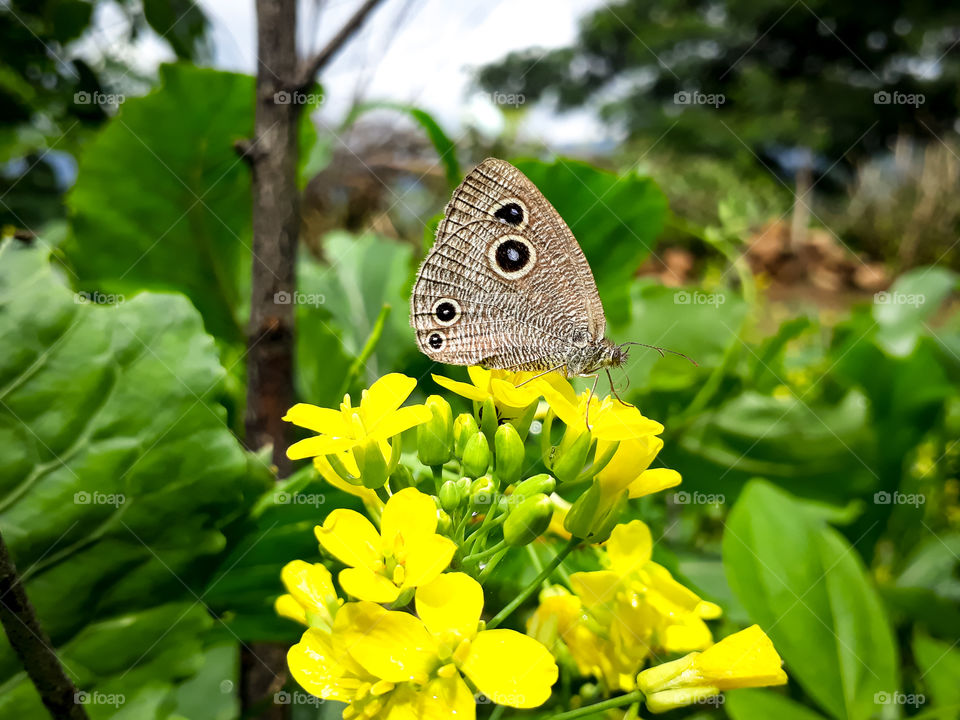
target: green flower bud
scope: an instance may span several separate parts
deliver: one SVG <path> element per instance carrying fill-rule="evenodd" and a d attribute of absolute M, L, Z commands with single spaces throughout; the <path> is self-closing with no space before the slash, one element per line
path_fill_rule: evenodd
<path fill-rule="evenodd" d="M 489 445 L 487 441 L 486 436 L 481 433 L 477 433 L 468 440 L 463 452 L 462 465 L 463 474 L 475 478 L 484 474 L 487 470 L 490 464 L 491 455 Z"/>
<path fill-rule="evenodd" d="M 593 440 L 589 431 L 573 431 L 568 428 L 558 448 L 551 468 L 554 475 L 561 484 L 575 479 L 582 471 Z"/>
<path fill-rule="evenodd" d="M 459 505 L 463 497 L 457 480 L 447 480 L 442 485 L 439 492 L 439 499 L 441 508 L 448 512 L 453 512 Z"/>
<path fill-rule="evenodd" d="M 610 535 L 627 503 L 628 495 L 626 489 L 611 502 L 611 498 L 604 498 L 599 481 L 595 479 L 588 490 L 575 501 L 568 512 L 564 521 L 564 528 L 575 537 L 584 538 L 597 543 L 605 541 Z"/>
<path fill-rule="evenodd" d="M 495 435 L 498 425 L 498 416 L 496 407 L 492 398 L 488 397 L 483 403 L 480 408 L 480 428 L 488 440 L 488 444 L 493 445 Z"/>
<path fill-rule="evenodd" d="M 541 493 L 548 494 L 552 493 L 556 486 L 556 481 L 551 475 L 544 473 L 528 478 L 519 483 L 513 490 L 512 497 L 515 498 L 515 502 L 519 502 L 535 494 Z"/>
<path fill-rule="evenodd" d="M 488 474 L 480 477 L 473 481 L 470 490 L 470 499 L 471 505 L 475 511 L 482 513 L 488 512 L 493 504 L 498 499 L 498 486 Z"/>
<path fill-rule="evenodd" d="M 416 481 L 410 468 L 400 463 L 389 477 L 391 490 L 395 493 L 408 487 L 416 487 Z"/>
<path fill-rule="evenodd" d="M 549 526 L 553 513 L 553 505 L 548 496 L 542 493 L 538 493 L 527 498 L 510 512 L 503 525 L 503 533 L 505 542 L 511 546 L 522 546 L 528 544 L 544 533 Z"/>
<path fill-rule="evenodd" d="M 519 478 L 524 464 L 525 456 L 524 444 L 519 434 L 512 424 L 506 423 L 498 427 L 495 434 L 495 473 L 503 486 L 515 483 Z"/>
<path fill-rule="evenodd" d="M 452 520 L 449 514 L 442 510 L 438 510 L 438 519 L 437 532 L 441 534 L 448 534 L 452 527 Z"/>
<path fill-rule="evenodd" d="M 360 476 L 363 486 L 373 489 L 382 487 L 387 482 L 387 465 L 377 441 L 369 438 L 353 448 L 354 457 L 360 472 Z"/>
<path fill-rule="evenodd" d="M 473 415 L 468 413 L 464 413 L 456 417 L 453 430 L 455 446 L 455 454 L 458 459 L 462 459 L 466 445 L 470 438 L 479 432 L 479 427 Z"/>
<path fill-rule="evenodd" d="M 451 406 L 445 399 L 437 395 L 430 395 L 424 404 L 433 412 L 430 420 L 417 426 L 417 441 L 418 457 L 421 463 L 428 466 L 440 466 L 452 459 L 453 441 L 453 423 Z"/>
<path fill-rule="evenodd" d="M 469 497 L 473 480 L 467 477 L 461 477 L 456 481 L 461 497 L 465 498 Z"/>

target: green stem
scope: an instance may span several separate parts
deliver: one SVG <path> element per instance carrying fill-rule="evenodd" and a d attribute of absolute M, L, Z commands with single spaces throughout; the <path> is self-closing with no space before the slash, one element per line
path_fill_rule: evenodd
<path fill-rule="evenodd" d="M 495 554 L 501 550 L 506 548 L 506 542 L 502 539 L 500 542 L 480 552 L 469 555 L 463 558 L 462 563 L 465 564 L 469 562 L 475 562 Z"/>
<path fill-rule="evenodd" d="M 504 548 L 491 559 L 483 569 L 478 577 L 478 581 L 483 584 L 509 550 L 509 548 Z"/>
<path fill-rule="evenodd" d="M 360 353 L 351 365 L 344 377 L 338 396 L 343 397 L 349 389 L 352 382 L 372 355 L 382 335 L 386 321 L 391 311 L 391 306 L 385 302 L 378 315 L 367 339 Z"/>
<path fill-rule="evenodd" d="M 622 707 L 633 703 L 642 701 L 645 697 L 641 691 L 637 690 L 628 694 L 616 697 L 597 703 L 586 706 L 570 711 L 557 714 L 552 716 L 552 720 L 571 720 L 574 718 L 584 717 L 602 711 Z"/>
<path fill-rule="evenodd" d="M 582 540 L 574 537 L 560 550 L 554 558 L 520 594 L 500 611 L 486 626 L 489 629 L 494 629 L 535 592 L 540 586 L 552 573 Z"/>
<path fill-rule="evenodd" d="M 491 714 L 490 715 L 488 720 L 498 720 L 502 716 L 506 709 L 506 705 L 496 705 Z"/>
<path fill-rule="evenodd" d="M 431 466 L 434 482 L 436 495 L 439 496 L 440 490 L 443 483 L 442 473 L 443 469 L 443 465 L 435 465 Z"/>

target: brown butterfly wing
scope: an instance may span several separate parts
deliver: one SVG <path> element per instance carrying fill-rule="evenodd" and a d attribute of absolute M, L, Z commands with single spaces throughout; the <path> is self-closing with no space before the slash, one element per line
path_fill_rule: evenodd
<path fill-rule="evenodd" d="M 411 319 L 420 349 L 433 359 L 444 363 L 518 369 L 548 369 L 563 365 L 571 353 L 604 337 L 605 317 L 589 265 L 569 228 L 535 185 L 516 168 L 503 160 L 489 159 L 473 170 L 455 191 L 438 228 L 436 243 L 420 268 L 411 301 Z"/>

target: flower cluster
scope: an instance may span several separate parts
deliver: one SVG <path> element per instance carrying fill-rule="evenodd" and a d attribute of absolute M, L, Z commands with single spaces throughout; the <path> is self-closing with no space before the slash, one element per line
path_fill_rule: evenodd
<path fill-rule="evenodd" d="M 348 704 L 343 717 L 475 717 L 478 698 L 514 708 L 535 708 L 549 702 L 561 668 L 571 677 L 596 680 L 613 703 L 627 705 L 642 697 L 652 712 L 678 707 L 734 687 L 780 684 L 787 680 L 770 640 L 755 626 L 715 644 L 707 621 L 720 616 L 720 608 L 698 597 L 652 559 L 653 541 L 647 525 L 628 516 L 629 500 L 680 484 L 678 472 L 652 466 L 662 446 L 662 426 L 621 401 L 577 391 L 558 375 L 469 369 L 469 384 L 434 375 L 437 384 L 472 403 L 472 411 L 455 416 L 448 400 L 435 394 L 421 404 L 405 405 L 417 382 L 400 374 L 387 374 L 364 392 L 357 408 L 346 395 L 338 410 L 299 404 L 284 419 L 315 434 L 289 448 L 291 459 L 312 458 L 320 475 L 337 488 L 362 499 L 368 515 L 344 508 L 333 509 L 314 530 L 325 562 L 290 561 L 280 575 L 287 592 L 276 600 L 277 613 L 308 627 L 287 657 L 292 676 L 305 690 L 321 698 Z M 534 577 L 520 577 L 522 587 L 499 612 L 484 615 L 484 587 L 501 587 L 507 575 L 496 573 L 505 557 L 524 547 Z M 540 602 L 526 622 L 526 633 L 499 626 L 540 589 Z M 581 571 L 568 574 L 563 561 L 576 550 Z M 534 544 L 556 550 L 552 561 L 543 565 Z M 691 653 L 680 659 L 643 668 L 664 654 Z M 416 434 L 416 454 L 403 450 L 405 433 Z"/>

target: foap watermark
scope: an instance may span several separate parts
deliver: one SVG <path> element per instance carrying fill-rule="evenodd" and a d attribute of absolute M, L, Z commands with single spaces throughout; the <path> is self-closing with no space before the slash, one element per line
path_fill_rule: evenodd
<path fill-rule="evenodd" d="M 724 705 L 725 701 L 725 696 L 722 694 L 717 694 L 696 699 L 693 703 L 695 705 L 704 705 L 714 707 L 719 707 Z"/>
<path fill-rule="evenodd" d="M 125 298 L 124 294 L 104 293 L 97 291 L 89 292 L 85 291 L 81 291 L 74 294 L 74 304 L 118 305 L 125 302 Z"/>
<path fill-rule="evenodd" d="M 90 492 L 86 491 L 79 491 L 74 494 L 74 505 L 108 505 L 118 507 L 126 502 L 125 494 L 119 493 L 105 493 L 97 491 Z"/>
<path fill-rule="evenodd" d="M 281 492 L 274 493 L 274 504 L 279 505 L 307 505 L 317 507 L 325 503 L 325 494 L 312 494 Z"/>
<path fill-rule="evenodd" d="M 93 105 L 100 106 L 117 107 L 125 101 L 125 95 L 118 93 L 105 93 L 98 91 L 89 92 L 87 91 L 79 91 L 74 94 L 74 104 L 79 105 Z"/>
<path fill-rule="evenodd" d="M 874 703 L 877 705 L 895 705 L 915 707 L 916 708 L 926 703 L 926 697 L 922 694 L 903 693 L 895 690 L 895 692 L 877 692 L 874 696 Z"/>
<path fill-rule="evenodd" d="M 724 294 L 720 293 L 706 293 L 697 291 L 693 292 L 682 290 L 674 293 L 674 304 L 681 305 L 710 305 L 718 307 L 726 302 L 726 298 Z"/>
<path fill-rule="evenodd" d="M 526 103 L 525 95 L 521 93 L 506 93 L 497 91 L 486 94 L 487 99 L 494 105 L 499 106 L 507 106 L 516 108 Z"/>
<path fill-rule="evenodd" d="M 725 504 L 725 495 L 718 493 L 704 493 L 697 491 L 692 492 L 684 491 L 678 491 L 673 494 L 673 504 L 682 505 L 720 505 Z"/>
<path fill-rule="evenodd" d="M 273 98 L 274 104 L 279 105 L 303 105 L 310 106 L 322 104 L 325 96 L 321 93 L 306 93 L 299 91 L 292 91 L 282 90 L 274 93 Z"/>
<path fill-rule="evenodd" d="M 111 706 L 117 708 L 125 703 L 125 695 L 118 693 L 105 693 L 98 691 L 77 691 L 74 695 L 74 702 L 78 705 L 98 705 Z"/>
<path fill-rule="evenodd" d="M 926 298 L 924 294 L 919 294 L 896 292 L 881 291 L 874 294 L 874 303 L 880 305 L 909 305 L 914 307 L 918 307 L 926 303 Z"/>
<path fill-rule="evenodd" d="M 725 95 L 720 93 L 704 93 L 698 90 L 691 91 L 681 91 L 674 94 L 674 104 L 679 105 L 708 105 L 717 108 L 725 103 Z"/>
<path fill-rule="evenodd" d="M 325 304 L 325 295 L 318 293 L 304 293 L 297 291 L 292 292 L 280 291 L 274 294 L 274 303 L 280 305 L 305 305 L 317 307 Z"/>
<path fill-rule="evenodd" d="M 917 507 L 924 505 L 926 500 L 924 495 L 919 493 L 913 494 L 902 493 L 896 490 L 892 493 L 885 491 L 879 491 L 874 494 L 874 503 L 878 505 L 910 505 Z"/>
<path fill-rule="evenodd" d="M 324 704 L 325 700 L 319 697 L 299 691 L 290 692 L 284 690 L 274 693 L 274 703 L 280 705 L 292 705 L 317 706 Z"/>
<path fill-rule="evenodd" d="M 912 106 L 916 108 L 925 103 L 925 95 L 921 93 L 905 93 L 894 90 L 893 91 L 881 90 L 874 93 L 874 105 L 903 105 Z"/>

